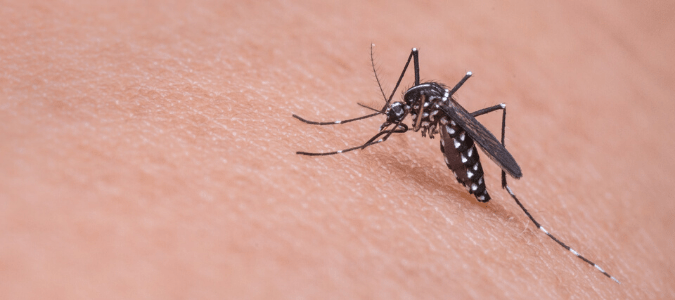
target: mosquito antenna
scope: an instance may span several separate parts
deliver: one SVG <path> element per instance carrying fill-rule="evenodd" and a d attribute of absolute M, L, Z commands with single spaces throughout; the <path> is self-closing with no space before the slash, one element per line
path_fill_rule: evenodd
<path fill-rule="evenodd" d="M 614 277 L 609 274 L 605 271 L 599 266 L 586 258 L 564 243 L 551 234 L 538 223 L 518 199 L 508 185 L 504 185 L 504 187 L 515 201 L 521 209 L 537 227 L 540 230 L 561 246 L 572 253 L 579 258 L 590 265 L 594 267 L 598 270 L 603 274 L 609 278 L 620 284 L 622 283 Z"/>
<path fill-rule="evenodd" d="M 382 95 L 385 102 L 386 103 L 388 103 L 387 98 L 384 92 L 382 87 L 378 76 L 376 70 L 374 63 L 373 53 L 374 43 L 371 43 L 370 55 L 371 61 L 372 70 L 373 70 L 377 83 Z"/>
<path fill-rule="evenodd" d="M 382 113 L 381 111 L 374 108 L 368 106 L 361 103 L 356 103 L 360 106 L 371 110 L 377 112 Z"/>

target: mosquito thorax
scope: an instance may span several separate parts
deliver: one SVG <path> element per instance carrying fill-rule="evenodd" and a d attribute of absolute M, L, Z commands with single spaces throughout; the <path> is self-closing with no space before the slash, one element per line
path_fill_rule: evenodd
<path fill-rule="evenodd" d="M 410 107 L 409 111 L 413 122 L 413 131 L 420 132 L 423 137 L 429 136 L 433 140 L 434 134 L 438 133 L 437 128 L 440 116 L 444 115 L 441 110 L 441 106 L 446 105 L 450 96 L 449 91 L 443 84 L 432 82 L 421 83 L 410 88 L 405 92 L 404 97 L 405 104 Z"/>
<path fill-rule="evenodd" d="M 404 95 L 404 100 L 406 104 L 412 107 L 414 105 L 420 100 L 422 95 L 426 95 L 426 101 L 433 101 L 437 99 L 439 100 L 443 98 L 446 93 L 447 89 L 444 85 L 434 82 L 427 82 L 412 87 L 407 90 Z"/>

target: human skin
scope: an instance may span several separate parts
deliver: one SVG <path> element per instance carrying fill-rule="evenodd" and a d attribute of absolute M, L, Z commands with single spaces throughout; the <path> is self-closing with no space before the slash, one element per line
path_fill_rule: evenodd
<path fill-rule="evenodd" d="M 260 4 L 243 2 L 15 1 L 0 6 L 0 293 L 3 299 L 211 299 L 498 298 L 547 299 L 551 298 L 636 299 L 675 298 L 673 224 L 675 164 L 673 146 L 675 80 L 673 4 L 669 3 L 586 4 L 582 1 L 548 4 L 535 1 L 422 4 L 398 2 L 276 2 Z M 458 184 L 443 162 L 437 141 L 410 132 L 364 150 L 326 157 L 297 156 L 294 151 L 331 151 L 359 145 L 375 134 L 384 116 L 337 126 L 312 126 L 291 118 L 292 112 L 312 120 L 338 120 L 370 113 L 356 103 L 380 107 L 383 102 L 370 66 L 370 42 L 384 90 L 389 94 L 412 47 L 420 49 L 421 78 L 453 85 L 469 70 L 475 74 L 457 93 L 457 100 L 470 111 L 500 103 L 507 103 L 507 146 L 525 175 L 508 183 L 544 227 L 623 282 L 618 285 L 556 244 L 536 228 L 500 187 L 499 169 L 481 152 L 491 202 L 481 205 Z M 478 118 L 498 136 L 501 112 Z M 402 88 L 413 83 L 409 72 Z"/>

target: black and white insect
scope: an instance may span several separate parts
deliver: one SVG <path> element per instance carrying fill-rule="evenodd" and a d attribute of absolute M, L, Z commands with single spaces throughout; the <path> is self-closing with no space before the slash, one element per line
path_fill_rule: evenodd
<path fill-rule="evenodd" d="M 451 89 L 438 82 L 420 82 L 418 55 L 417 49 L 413 48 L 391 95 L 387 98 L 383 91 L 374 66 L 371 46 L 371 62 L 376 79 L 386 104 L 379 110 L 358 104 L 376 112 L 360 117 L 346 120 L 329 122 L 319 122 L 309 121 L 294 114 L 292 116 L 305 123 L 315 125 L 336 125 L 365 119 L 384 114 L 387 120 L 380 126 L 379 132 L 364 144 L 356 147 L 330 152 L 316 153 L 297 151 L 298 155 L 317 156 L 334 155 L 368 147 L 386 141 L 393 133 L 406 133 L 410 128 L 402 122 L 410 114 L 412 119 L 412 130 L 416 132 L 421 131 L 422 136 L 433 139 L 435 134 L 440 134 L 440 148 L 448 168 L 452 170 L 458 182 L 467 188 L 467 192 L 474 195 L 479 202 L 488 202 L 491 198 L 487 191 L 478 152 L 475 145 L 477 144 L 490 159 L 501 168 L 502 185 L 536 227 L 561 246 L 585 262 L 599 270 L 603 274 L 618 283 L 620 282 L 601 268 L 558 239 L 541 226 L 522 204 L 507 184 L 506 173 L 517 180 L 522 177 L 521 169 L 512 156 L 504 147 L 506 108 L 505 104 L 500 104 L 470 113 L 463 108 L 452 96 L 473 74 L 469 72 Z M 502 123 L 501 142 L 474 117 L 498 110 L 502 110 Z M 403 94 L 403 101 L 392 102 L 393 97 L 403 78 L 412 59 L 414 66 L 415 84 Z"/>

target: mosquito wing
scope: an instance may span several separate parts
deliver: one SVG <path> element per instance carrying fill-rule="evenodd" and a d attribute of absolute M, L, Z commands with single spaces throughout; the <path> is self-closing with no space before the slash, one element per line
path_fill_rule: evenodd
<path fill-rule="evenodd" d="M 480 146 L 488 157 L 493 161 L 503 170 L 515 179 L 522 177 L 522 172 L 516 161 L 503 145 L 498 141 L 496 137 L 477 120 L 472 116 L 458 103 L 454 99 L 450 99 L 448 105 L 442 105 L 441 108 L 447 116 L 465 130 L 468 135 Z"/>

